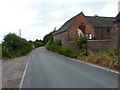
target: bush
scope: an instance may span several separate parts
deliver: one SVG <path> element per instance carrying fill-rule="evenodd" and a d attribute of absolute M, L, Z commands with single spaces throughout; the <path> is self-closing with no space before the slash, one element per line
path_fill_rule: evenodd
<path fill-rule="evenodd" d="M 88 56 L 89 54 L 89 50 L 85 49 L 81 49 L 80 52 L 80 54 L 78 55 L 83 56 Z"/>
<path fill-rule="evenodd" d="M 88 56 L 89 55 L 89 51 L 86 45 L 87 44 L 82 44 L 82 48 L 80 49 L 78 49 L 79 54 L 77 55 L 82 56 Z"/>
<path fill-rule="evenodd" d="M 31 41 L 30 39 L 29 43 L 35 48 L 42 47 L 40 46 L 45 46 L 45 44 L 41 41 Z"/>
<path fill-rule="evenodd" d="M 60 47 L 59 53 L 69 57 L 75 58 L 77 55 L 75 54 L 77 54 L 75 50 L 72 48 L 67 47 L 69 46 L 64 46 L 64 45 Z"/>
<path fill-rule="evenodd" d="M 88 51 L 90 52 L 88 57 L 86 57 L 85 61 L 89 62 L 103 66 L 108 67 L 112 69 L 115 69 L 120 70 L 120 62 L 119 64 L 120 60 L 120 49 L 105 49 L 107 50 L 103 50 L 98 52 Z"/>
<path fill-rule="evenodd" d="M 86 43 L 87 39 L 88 38 L 84 35 L 80 34 L 81 35 L 77 35 L 75 38 L 75 42 L 78 49 L 82 49 L 82 45 Z"/>
<path fill-rule="evenodd" d="M 75 49 L 77 48 L 69 48 L 68 46 L 62 45 L 60 41 L 59 40 L 52 42 L 51 41 L 47 42 L 46 47 L 48 50 L 59 53 L 66 56 L 70 57 L 75 58 L 86 61 L 87 62 L 88 62 L 102 66 L 107 67 L 113 69 L 120 70 L 120 62 L 119 64 L 120 60 L 120 49 L 108 49 L 102 50 L 98 52 L 96 52 L 89 50 L 88 49 L 86 45 L 84 40 L 86 40 L 85 38 L 83 41 L 83 39 L 79 42 L 82 42 L 82 46 L 81 47 L 83 48 L 79 49 L 81 48 L 77 49 L 79 48 Z"/>
<path fill-rule="evenodd" d="M 59 52 L 59 50 L 61 43 L 60 45 L 61 41 L 57 40 L 53 42 L 51 40 L 47 42 L 46 47 L 47 49 L 55 52 Z"/>
<path fill-rule="evenodd" d="M 66 46 L 62 45 L 60 40 L 57 40 L 52 43 L 51 41 L 47 42 L 46 47 L 48 50 L 62 54 L 69 57 L 76 57 L 77 56 L 75 50 Z"/>
<path fill-rule="evenodd" d="M 53 31 L 48 34 L 44 36 L 43 41 L 45 44 L 49 41 L 53 39 L 53 33 L 57 32 L 55 30 Z"/>
<path fill-rule="evenodd" d="M 31 51 L 33 48 L 31 44 L 26 40 L 20 37 L 13 33 L 13 34 L 10 33 L 4 37 L 4 42 L 3 40 L 2 46 L 3 58 L 13 58 L 19 56 L 24 55 Z"/>

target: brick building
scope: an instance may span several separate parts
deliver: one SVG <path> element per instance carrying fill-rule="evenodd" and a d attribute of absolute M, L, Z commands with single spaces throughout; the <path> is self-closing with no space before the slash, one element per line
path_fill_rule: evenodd
<path fill-rule="evenodd" d="M 94 16 L 85 16 L 81 11 L 81 13 L 75 16 L 66 22 L 53 34 L 54 40 L 56 39 L 61 40 L 63 44 L 70 46 L 73 46 L 74 42 L 72 41 L 74 41 L 74 37 L 79 34 L 81 33 L 85 35 L 91 40 L 102 40 L 111 39 L 111 30 L 114 25 L 113 21 L 115 17 L 101 17 L 96 15 Z"/>
<path fill-rule="evenodd" d="M 111 32 L 111 44 L 112 48 L 120 48 L 120 11 L 117 16 L 115 18 L 113 24 L 114 22 L 114 26 Z"/>

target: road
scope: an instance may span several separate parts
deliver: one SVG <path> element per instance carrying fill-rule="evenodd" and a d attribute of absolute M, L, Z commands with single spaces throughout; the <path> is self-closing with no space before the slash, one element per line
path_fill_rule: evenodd
<path fill-rule="evenodd" d="M 47 50 L 43 47 L 39 48 L 38 48 L 30 53 L 30 57 L 28 65 L 24 75 L 23 80 L 20 87 L 23 88 L 118 88 L 118 73 L 116 73 L 106 70 L 98 68 L 95 67 L 85 63 L 81 62 L 79 62 L 70 58 L 68 58 L 64 56 L 57 54 L 51 52 Z"/>

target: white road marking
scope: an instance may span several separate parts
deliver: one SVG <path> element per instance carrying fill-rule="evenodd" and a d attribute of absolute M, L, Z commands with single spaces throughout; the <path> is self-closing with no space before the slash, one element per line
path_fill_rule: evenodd
<path fill-rule="evenodd" d="M 78 62 L 81 62 L 94 67 L 102 69 L 113 72 L 113 73 L 117 73 L 118 74 L 120 72 L 113 70 L 109 69 L 99 66 L 89 63 L 75 59 L 71 59 L 73 58 L 70 59 Z"/>
<path fill-rule="evenodd" d="M 23 81 L 27 70 L 28 64 L 30 60 L 30 54 L 28 60 L 28 61 L 25 68 L 22 78 L 20 83 L 19 88 L 22 88 Z"/>
<path fill-rule="evenodd" d="M 68 57 L 62 55 L 58 53 L 53 53 L 55 52 L 49 51 L 51 52 L 55 55 L 56 54 L 70 59 L 71 60 L 81 63 L 83 63 L 94 67 L 105 70 L 118 74 L 119 74 L 119 72 L 114 70 L 109 69 L 99 66 L 95 65 L 91 63 L 89 63 L 79 60 Z"/>

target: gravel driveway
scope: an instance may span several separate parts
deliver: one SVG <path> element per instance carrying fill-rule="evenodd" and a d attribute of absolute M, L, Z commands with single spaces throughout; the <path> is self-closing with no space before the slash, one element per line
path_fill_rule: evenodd
<path fill-rule="evenodd" d="M 26 64 L 28 60 L 29 55 L 21 57 L 20 57 L 10 60 L 4 60 L 2 63 L 2 88 L 18 88 L 23 74 L 24 70 L 26 66 Z"/>

